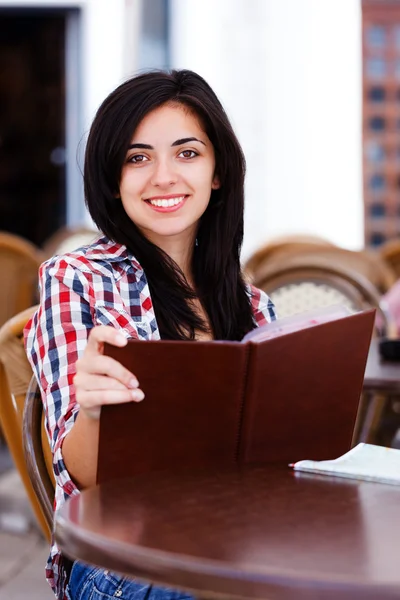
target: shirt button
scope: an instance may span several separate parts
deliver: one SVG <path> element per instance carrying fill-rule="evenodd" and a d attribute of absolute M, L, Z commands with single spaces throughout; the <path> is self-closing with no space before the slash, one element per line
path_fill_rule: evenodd
<path fill-rule="evenodd" d="M 122 596 L 122 589 L 121 591 L 120 589 L 116 591 L 114 595 L 115 597 L 119 597 Z"/>

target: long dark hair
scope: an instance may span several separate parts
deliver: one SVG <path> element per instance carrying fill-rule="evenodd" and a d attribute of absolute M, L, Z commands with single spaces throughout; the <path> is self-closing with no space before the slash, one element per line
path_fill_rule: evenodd
<path fill-rule="evenodd" d="M 94 222 L 110 239 L 127 246 L 143 267 L 147 278 L 161 337 L 165 339 L 193 339 L 195 329 L 206 330 L 206 325 L 193 309 L 192 299 L 199 298 L 208 316 L 215 339 L 238 340 L 255 326 L 250 299 L 240 271 L 240 252 L 243 236 L 244 191 L 245 161 L 242 150 L 220 101 L 203 78 L 190 70 L 173 70 L 169 72 L 159 71 L 142 74 L 125 82 L 109 95 L 99 108 L 92 125 L 86 147 L 84 171 L 84 183 L 86 204 Z M 197 236 L 197 244 L 193 253 L 193 273 L 196 290 L 191 289 L 178 266 L 169 256 L 145 237 L 127 215 L 118 194 L 121 172 L 131 139 L 140 122 L 148 113 L 166 103 L 185 105 L 198 116 L 214 148 L 216 167 L 220 188 L 211 192 L 210 202 L 200 221 Z"/>

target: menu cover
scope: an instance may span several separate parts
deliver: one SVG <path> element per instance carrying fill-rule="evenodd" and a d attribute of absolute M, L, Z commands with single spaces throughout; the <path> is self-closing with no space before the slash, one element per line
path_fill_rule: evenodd
<path fill-rule="evenodd" d="M 349 451 L 361 392 L 365 367 L 374 323 L 375 309 L 349 315 L 333 311 L 289 319 L 289 327 L 284 319 L 264 326 L 247 335 L 242 342 L 218 341 L 148 341 L 130 340 L 123 349 L 105 344 L 105 352 L 123 364 L 136 375 L 145 394 L 143 402 L 103 406 L 101 413 L 97 482 L 158 470 L 207 467 L 262 462 L 295 462 L 305 456 L 312 456 L 314 460 L 330 459 Z"/>

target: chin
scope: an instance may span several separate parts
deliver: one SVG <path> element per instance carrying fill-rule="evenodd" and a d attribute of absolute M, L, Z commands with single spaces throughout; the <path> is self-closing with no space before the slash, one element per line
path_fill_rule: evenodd
<path fill-rule="evenodd" d="M 177 236 L 182 235 L 193 229 L 197 221 L 194 223 L 177 223 L 167 222 L 154 224 L 154 223 L 146 227 L 143 227 L 143 231 L 150 236 L 155 236 L 166 237 Z"/>
<path fill-rule="evenodd" d="M 161 229 L 156 229 L 152 230 L 148 229 L 148 233 L 152 236 L 156 236 L 161 238 L 163 237 L 167 238 L 172 237 L 176 237 L 182 235 L 183 235 L 187 232 L 187 228 L 165 228 Z"/>

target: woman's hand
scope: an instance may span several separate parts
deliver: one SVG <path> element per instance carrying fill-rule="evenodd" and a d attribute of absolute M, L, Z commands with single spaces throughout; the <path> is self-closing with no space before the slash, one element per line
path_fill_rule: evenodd
<path fill-rule="evenodd" d="M 90 331 L 87 346 L 82 357 L 76 364 L 76 374 L 74 378 L 74 383 L 76 391 L 76 399 L 85 415 L 93 419 L 99 419 L 101 406 L 107 404 L 115 404 L 133 401 L 140 402 L 144 397 L 144 392 L 140 390 L 137 378 L 117 361 L 110 357 L 104 355 L 104 342 L 121 347 L 127 345 L 127 340 L 120 332 L 109 326 L 96 326 Z"/>

